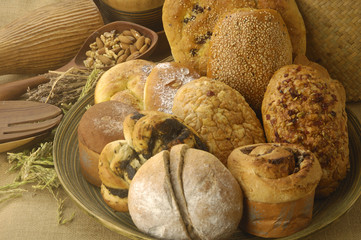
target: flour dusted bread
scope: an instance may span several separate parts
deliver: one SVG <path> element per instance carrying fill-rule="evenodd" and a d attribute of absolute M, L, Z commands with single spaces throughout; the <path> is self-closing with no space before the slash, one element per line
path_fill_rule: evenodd
<path fill-rule="evenodd" d="M 114 100 L 123 102 L 133 106 L 139 110 L 143 110 L 144 106 L 144 88 L 145 82 L 148 76 L 152 69 L 156 64 L 150 61 L 139 59 L 135 59 L 137 60 L 132 60 L 121 63 L 114 66 L 105 72 L 100 78 L 97 83 L 94 94 L 94 99 L 95 103 L 98 103 L 110 100 Z"/>
<path fill-rule="evenodd" d="M 235 149 L 228 158 L 227 167 L 236 178 L 240 185 L 245 195 L 244 213 L 241 226 L 247 232 L 257 236 L 271 238 L 288 236 L 306 227 L 310 222 L 312 218 L 312 214 L 315 190 L 319 182 L 322 175 L 321 167 L 316 157 L 313 153 L 298 145 L 274 143 L 263 143 L 245 146 Z"/>
<path fill-rule="evenodd" d="M 208 65 L 207 66 L 207 76 L 223 82 L 240 92 L 253 109 L 258 112 L 260 111 L 263 98 L 268 83 L 275 71 L 281 67 L 292 63 L 292 47 L 287 28 L 281 16 L 277 11 L 269 9 L 251 9 L 237 9 L 223 15 L 219 19 L 213 31 L 213 35 L 210 41 Z"/>
<path fill-rule="evenodd" d="M 213 155 L 204 151 L 191 148 L 183 144 L 171 147 L 170 151 L 162 151 L 147 161 L 137 172 L 130 186 L 129 193 L 129 212 L 134 223 L 140 230 L 154 237 L 165 239 L 226 239 L 236 230 L 242 216 L 242 192 L 237 182 L 225 166 Z"/>
<path fill-rule="evenodd" d="M 96 104 L 89 108 L 82 117 L 79 123 L 77 131 L 78 135 L 79 151 L 80 168 L 84 177 L 85 177 L 87 181 L 97 186 L 102 185 L 98 175 L 98 162 L 99 156 L 103 148 L 110 142 L 121 139 L 124 139 L 123 130 L 123 121 L 127 115 L 136 111 L 136 109 L 130 105 L 115 101 L 108 101 L 102 103 Z"/>
<path fill-rule="evenodd" d="M 347 115 L 345 109 L 345 91 L 342 85 L 338 81 L 330 79 L 325 73 L 310 66 L 298 65 L 290 65 L 282 68 L 277 71 L 272 78 L 267 88 L 262 105 L 262 115 L 266 137 L 269 142 L 287 142 L 301 145 L 313 152 L 320 162 L 323 172 L 321 180 L 316 191 L 316 197 L 325 197 L 332 193 L 337 187 L 340 181 L 346 177 L 350 165 L 349 160 L 348 135 L 347 124 Z"/>
<path fill-rule="evenodd" d="M 223 14 L 237 8 L 273 9 L 278 11 L 281 15 L 289 31 L 293 46 L 295 56 L 299 54 L 305 54 L 306 48 L 306 33 L 304 23 L 302 17 L 294 0 L 265 0 L 261 1 L 239 0 L 220 0 L 216 1 L 198 0 L 165 0 L 163 7 L 163 13 L 162 17 L 164 29 L 171 48 L 172 54 L 176 62 L 190 64 L 202 75 L 206 75 L 207 69 L 207 61 L 209 49 L 209 42 L 213 36 L 213 29 L 219 17 Z M 229 41 L 227 38 L 225 41 Z"/>
<path fill-rule="evenodd" d="M 144 110 L 151 110 L 160 111 L 168 113 L 172 113 L 173 100 L 176 93 L 179 88 L 183 85 L 195 79 L 198 79 L 200 76 L 193 68 L 184 64 L 179 63 L 175 62 L 164 62 L 156 65 L 152 70 L 147 79 L 145 84 L 144 95 Z"/>
<path fill-rule="evenodd" d="M 209 147 L 209 151 L 220 159 L 225 164 L 230 153 L 234 148 L 245 145 L 256 143 L 265 142 L 262 126 L 255 113 L 245 100 L 241 94 L 226 84 L 222 82 L 205 77 L 201 77 L 181 87 L 177 92 L 174 100 L 173 113 L 191 127 L 199 134 Z"/>

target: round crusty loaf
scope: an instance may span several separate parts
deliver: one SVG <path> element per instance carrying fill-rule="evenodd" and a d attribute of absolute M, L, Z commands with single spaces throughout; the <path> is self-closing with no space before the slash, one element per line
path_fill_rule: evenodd
<path fill-rule="evenodd" d="M 213 155 L 207 152 L 191 148 L 181 144 L 171 148 L 170 152 L 162 151 L 147 161 L 137 172 L 130 186 L 129 193 L 129 212 L 134 223 L 140 230 L 152 236 L 163 239 L 226 239 L 236 230 L 242 216 L 242 192 L 237 182 L 225 166 Z"/>
<path fill-rule="evenodd" d="M 309 151 L 298 145 L 273 143 L 258 144 L 245 146 L 235 149 L 230 155 L 227 164 L 228 168 L 239 183 L 245 195 L 244 204 L 244 213 L 241 226 L 243 230 L 254 235 L 262 237 L 271 238 L 284 237 L 292 234 L 306 227 L 310 224 L 312 218 L 315 190 L 319 182 L 322 175 L 322 169 L 315 155 Z"/>
<path fill-rule="evenodd" d="M 101 183 L 98 174 L 98 161 L 99 155 L 106 144 L 115 140 L 124 139 L 123 130 L 123 120 L 127 115 L 136 111 L 136 109 L 129 105 L 115 101 L 109 101 L 97 104 L 96 104 L 91 107 L 85 112 L 80 121 L 78 127 L 79 156 L 81 171 L 86 180 L 99 187 Z"/>
<path fill-rule="evenodd" d="M 121 63 L 114 66 L 108 70 L 101 76 L 96 85 L 94 93 L 94 102 L 98 103 L 110 100 L 114 100 L 123 102 L 133 106 L 139 110 L 143 110 L 144 94 L 144 88 L 145 82 L 148 76 L 152 69 L 156 64 L 152 62 L 140 59 L 135 59 L 137 60 L 132 60 Z"/>
<path fill-rule="evenodd" d="M 269 9 L 255 10 L 257 9 L 237 9 L 220 17 L 214 29 L 213 35 L 210 44 L 209 56 L 207 68 L 207 76 L 218 80 L 224 82 L 241 93 L 253 109 L 258 112 L 260 111 L 264 93 L 268 83 L 274 72 L 281 67 L 292 63 L 292 47 L 288 32 L 284 22 L 281 16 L 277 11 Z"/>
<path fill-rule="evenodd" d="M 289 65 L 278 70 L 271 79 L 264 97 L 262 108 L 262 114 L 265 132 L 268 142 L 286 142 L 302 145 L 314 153 L 318 159 L 323 170 L 323 175 L 316 191 L 316 196 L 321 197 L 326 197 L 336 189 L 340 181 L 346 177 L 350 165 L 349 160 L 347 117 L 345 106 L 346 97 L 344 88 L 338 81 L 330 79 L 326 74 L 310 66 L 296 65 Z"/>
<path fill-rule="evenodd" d="M 147 79 L 145 84 L 144 95 L 144 110 L 151 110 L 160 111 L 168 113 L 172 113 L 173 100 L 176 93 L 179 88 L 183 85 L 191 81 L 200 77 L 200 76 L 193 68 L 180 63 L 174 62 L 164 62 L 156 65 L 152 70 Z"/>
<path fill-rule="evenodd" d="M 261 0 L 257 1 L 245 0 L 220 0 L 216 1 L 202 0 L 165 0 L 163 7 L 163 12 L 162 17 L 164 30 L 171 48 L 172 54 L 176 62 L 187 64 L 191 64 L 201 75 L 206 75 L 207 71 L 207 61 L 209 49 L 209 42 L 213 35 L 213 30 L 219 16 L 236 8 L 254 8 L 259 9 L 270 8 L 278 11 L 281 15 L 289 31 L 293 46 L 294 56 L 300 54 L 305 55 L 306 49 L 306 32 L 304 22 L 296 4 L 295 0 Z M 225 41 L 229 41 L 227 38 Z"/>
<path fill-rule="evenodd" d="M 224 83 L 205 77 L 201 77 L 181 87 L 176 94 L 172 111 L 178 117 L 195 130 L 199 134 L 209 147 L 209 151 L 221 160 L 225 165 L 229 154 L 234 148 L 245 145 L 256 143 L 265 142 L 265 140 L 262 126 L 255 113 L 250 107 L 241 94 Z"/>

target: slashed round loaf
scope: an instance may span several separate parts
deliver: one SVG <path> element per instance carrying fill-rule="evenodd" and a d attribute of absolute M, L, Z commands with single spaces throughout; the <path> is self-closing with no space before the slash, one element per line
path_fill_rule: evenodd
<path fill-rule="evenodd" d="M 306 50 L 306 35 L 305 26 L 302 17 L 294 0 L 262 0 L 258 1 L 244 0 L 220 0 L 216 1 L 200 0 L 165 0 L 163 7 L 163 13 L 162 17 L 164 30 L 170 45 L 173 56 L 176 62 L 190 64 L 202 75 L 206 75 L 207 69 L 207 60 L 209 49 L 209 42 L 213 34 L 213 29 L 219 16 L 227 12 L 236 8 L 240 8 L 273 9 L 278 11 L 281 15 L 289 31 L 293 46 L 295 56 L 299 54 L 305 54 Z"/>
<path fill-rule="evenodd" d="M 179 63 L 175 62 L 164 62 L 156 65 L 152 70 L 147 79 L 145 84 L 144 95 L 144 110 L 151 110 L 160 111 L 168 113 L 172 113 L 173 100 L 176 93 L 179 88 L 183 85 L 195 79 L 198 79 L 200 76 L 193 68 L 184 64 Z"/>
<path fill-rule="evenodd" d="M 213 155 L 205 151 L 190 148 L 186 145 L 180 144 L 172 147 L 170 151 L 162 151 L 147 161 L 137 172 L 130 186 L 129 193 L 129 212 L 134 223 L 140 230 L 152 236 L 162 239 L 227 239 L 237 228 L 242 216 L 243 207 L 242 192 L 236 180 L 224 165 Z"/>
<path fill-rule="evenodd" d="M 213 35 L 210 41 L 209 54 L 209 58 L 207 68 L 207 76 L 218 80 L 224 82 L 241 93 L 253 109 L 258 112 L 260 111 L 264 93 L 269 81 L 276 70 L 283 66 L 288 65 L 292 63 L 292 47 L 288 32 L 284 22 L 281 16 L 277 11 L 269 9 L 237 9 L 221 16 L 218 21 L 213 31 Z"/>
<path fill-rule="evenodd" d="M 263 130 L 260 122 L 255 113 L 245 100 L 243 96 L 238 92 L 222 82 L 205 77 L 201 77 L 200 79 L 194 80 L 180 88 L 177 92 L 174 101 L 173 110 L 173 114 L 183 120 L 186 124 L 195 129 L 209 147 L 209 151 L 216 156 L 225 164 L 230 153 L 234 148 L 245 145 L 256 143 L 265 142 Z"/>
<path fill-rule="evenodd" d="M 101 76 L 96 85 L 94 93 L 94 99 L 95 103 L 98 103 L 110 100 L 114 100 L 123 102 L 129 104 L 133 106 L 139 110 L 143 110 L 144 106 L 144 88 L 145 82 L 148 76 L 152 69 L 156 64 L 150 61 L 139 59 L 135 59 L 137 60 L 132 60 L 121 63 L 114 66 L 108 70 Z"/>
<path fill-rule="evenodd" d="M 310 66 L 296 65 L 290 65 L 282 68 L 275 73 L 268 86 L 265 95 L 262 106 L 262 115 L 266 137 L 269 142 L 283 142 L 299 144 L 313 152 L 319 160 L 323 171 L 323 175 L 316 191 L 316 196 L 321 197 L 327 196 L 335 190 L 341 180 L 345 178 L 350 165 L 349 158 L 347 116 L 345 109 L 345 91 L 342 85 L 338 81 L 330 79 L 327 75 Z"/>

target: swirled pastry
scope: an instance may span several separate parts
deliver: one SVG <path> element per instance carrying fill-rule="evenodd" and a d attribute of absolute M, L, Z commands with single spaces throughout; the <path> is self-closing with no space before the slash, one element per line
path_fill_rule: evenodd
<path fill-rule="evenodd" d="M 245 145 L 256 143 L 265 142 L 262 126 L 255 113 L 245 100 L 241 94 L 224 83 L 205 77 L 201 77 L 200 79 L 194 80 L 180 88 L 177 92 L 175 97 L 172 112 L 197 132 L 207 144 L 210 152 L 216 156 L 225 164 L 230 153 L 234 148 Z"/>
<path fill-rule="evenodd" d="M 314 153 L 318 159 L 323 170 L 323 175 L 316 191 L 316 197 L 326 197 L 336 189 L 340 181 L 346 177 L 350 165 L 349 160 L 347 117 L 345 106 L 346 97 L 344 88 L 338 81 L 330 79 L 325 73 L 309 66 L 297 65 L 289 65 L 278 70 L 271 79 L 264 97 L 262 108 L 262 115 L 266 137 L 269 142 L 284 142 L 298 144 L 303 146 Z"/>
<path fill-rule="evenodd" d="M 294 233 L 302 229 L 308 225 L 312 218 L 312 214 L 315 190 L 319 182 L 322 175 L 322 171 L 319 162 L 313 153 L 298 145 L 274 143 L 264 143 L 245 146 L 235 149 L 228 158 L 227 167 L 239 182 L 245 196 L 245 213 L 243 219 L 242 218 L 244 230 L 254 235 L 265 237 L 283 237 Z"/>

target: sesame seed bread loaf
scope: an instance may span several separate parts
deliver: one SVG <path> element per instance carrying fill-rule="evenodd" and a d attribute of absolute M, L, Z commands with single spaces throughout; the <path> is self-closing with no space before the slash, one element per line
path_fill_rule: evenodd
<path fill-rule="evenodd" d="M 98 103 L 110 100 L 114 100 L 123 102 L 131 105 L 140 110 L 144 110 L 144 87 L 146 80 L 152 69 L 156 64 L 150 61 L 139 59 L 135 59 L 137 60 L 132 60 L 121 63 L 114 66 L 105 72 L 99 79 L 95 88 L 94 95 L 94 99 L 95 103 Z"/>
<path fill-rule="evenodd" d="M 263 9 L 268 8 L 276 10 L 280 13 L 286 24 L 292 41 L 294 56 L 301 54 L 305 55 L 306 49 L 306 33 L 303 19 L 294 0 L 219 0 L 215 1 L 201 0 L 165 0 L 163 7 L 163 12 L 162 17 L 164 30 L 171 48 L 172 54 L 176 62 L 179 62 L 193 65 L 196 70 L 202 75 L 206 75 L 207 69 L 207 60 L 209 49 L 209 42 L 213 34 L 213 29 L 219 17 L 225 13 L 236 8 L 248 8 Z"/>
<path fill-rule="evenodd" d="M 257 236 L 270 238 L 283 237 L 290 235 L 308 226 L 312 218 L 315 190 L 319 182 L 322 175 L 322 171 L 319 163 L 315 155 L 309 151 L 298 145 L 274 143 L 263 143 L 245 146 L 235 149 L 228 158 L 227 167 L 236 178 L 242 188 L 245 198 L 244 209 L 244 213 L 241 226 L 247 232 Z"/>
<path fill-rule="evenodd" d="M 144 110 L 151 110 L 160 111 L 168 113 L 172 113 L 173 100 L 177 90 L 183 85 L 191 81 L 200 77 L 200 76 L 193 68 L 180 63 L 174 62 L 166 62 L 158 64 L 153 68 L 146 81 L 144 91 Z"/>
<path fill-rule="evenodd" d="M 220 17 L 214 29 L 212 38 L 210 41 L 210 49 L 207 68 L 207 76 L 223 82 L 240 92 L 245 98 L 250 105 L 256 112 L 260 111 L 264 93 L 268 83 L 274 72 L 284 65 L 288 65 L 292 63 L 292 47 L 286 26 L 281 16 L 277 11 L 269 9 L 260 9 L 236 9 Z"/>
<path fill-rule="evenodd" d="M 234 148 L 249 144 L 265 142 L 263 130 L 260 122 L 256 116 L 255 112 L 250 107 L 241 94 L 224 83 L 205 77 L 201 77 L 182 86 L 177 92 L 174 99 L 173 114 L 183 120 L 186 124 L 195 129 L 209 147 L 209 151 L 221 160 L 225 164 L 230 153 Z"/>
<path fill-rule="evenodd" d="M 274 75 L 270 81 L 265 94 L 262 106 L 262 113 L 264 128 L 268 142 L 284 142 L 296 144 L 300 144 L 315 154 L 319 161 L 324 172 L 316 192 L 316 197 L 325 197 L 332 193 L 337 187 L 340 181 L 346 177 L 350 165 L 349 160 L 347 117 L 345 106 L 346 97 L 344 88 L 338 81 L 325 77 L 324 73 L 319 71 L 312 67 L 300 65 L 291 65 L 280 68 Z"/>
<path fill-rule="evenodd" d="M 183 144 L 173 146 L 169 151 L 162 151 L 147 161 L 137 172 L 129 188 L 129 212 L 134 223 L 141 231 L 154 237 L 161 239 L 228 239 L 237 228 L 242 216 L 243 206 L 242 192 L 236 180 L 225 166 L 213 155 L 205 151 L 191 148 Z"/>

